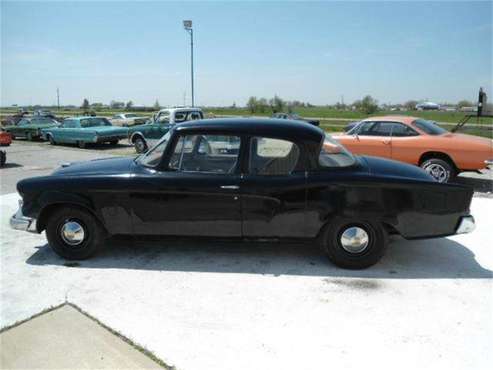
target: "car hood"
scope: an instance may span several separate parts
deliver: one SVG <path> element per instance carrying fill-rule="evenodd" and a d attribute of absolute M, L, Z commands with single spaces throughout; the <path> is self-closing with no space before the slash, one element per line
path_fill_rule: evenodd
<path fill-rule="evenodd" d="M 436 182 L 436 180 L 430 175 L 419 167 L 393 160 L 378 157 L 366 156 L 360 156 L 360 158 L 368 168 L 368 173 L 373 176 L 384 177 L 396 177 L 414 180 Z"/>
<path fill-rule="evenodd" d="M 70 176 L 89 175 L 106 175 L 125 174 L 130 172 L 134 163 L 132 158 L 124 157 L 126 158 L 116 158 L 98 159 L 89 161 L 68 163 L 63 165 L 52 174 L 54 175 Z"/>

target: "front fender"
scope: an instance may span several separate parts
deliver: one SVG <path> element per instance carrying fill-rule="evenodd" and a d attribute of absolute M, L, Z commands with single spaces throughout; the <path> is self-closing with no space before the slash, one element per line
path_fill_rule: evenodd
<path fill-rule="evenodd" d="M 102 220 L 98 215 L 91 200 L 81 195 L 77 194 L 60 192 L 61 191 L 52 191 L 41 194 L 37 202 L 38 211 L 36 228 L 39 233 L 45 229 L 47 221 L 50 215 L 58 206 L 65 205 L 77 206 L 84 209 L 92 214 L 103 224 Z M 26 210 L 26 213 L 32 213 L 32 211 Z"/>

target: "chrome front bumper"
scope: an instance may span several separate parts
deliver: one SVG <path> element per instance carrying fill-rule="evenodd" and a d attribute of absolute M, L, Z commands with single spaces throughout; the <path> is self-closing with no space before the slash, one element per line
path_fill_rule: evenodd
<path fill-rule="evenodd" d="M 484 162 L 487 167 L 488 167 L 492 166 L 493 168 L 493 159 L 489 159 L 491 160 L 485 160 Z"/>
<path fill-rule="evenodd" d="M 465 216 L 461 217 L 459 224 L 456 230 L 456 234 L 461 234 L 468 233 L 472 232 L 475 228 L 475 221 L 473 216 L 469 215 L 470 216 Z"/>
<path fill-rule="evenodd" d="M 19 201 L 19 208 L 17 212 L 10 218 L 10 225 L 12 229 L 25 231 L 35 233 L 37 233 L 36 223 L 36 219 L 24 216 L 22 212 L 22 201 Z"/>

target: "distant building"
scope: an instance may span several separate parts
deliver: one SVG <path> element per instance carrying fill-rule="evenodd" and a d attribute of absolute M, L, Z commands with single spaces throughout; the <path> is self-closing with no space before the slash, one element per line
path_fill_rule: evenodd
<path fill-rule="evenodd" d="M 422 102 L 424 103 L 419 103 L 416 105 L 416 109 L 419 110 L 438 110 L 440 109 L 440 105 L 436 103 L 430 102 Z"/>

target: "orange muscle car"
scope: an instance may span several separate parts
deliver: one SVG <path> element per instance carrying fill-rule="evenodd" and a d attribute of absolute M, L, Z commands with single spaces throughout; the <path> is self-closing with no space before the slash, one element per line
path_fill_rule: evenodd
<path fill-rule="evenodd" d="M 385 157 L 416 165 L 421 167 L 435 178 L 438 182 L 446 182 L 462 171 L 477 171 L 493 164 L 493 140 L 465 134 L 450 133 L 433 122 L 419 118 L 404 116 L 384 116 L 365 119 L 348 132 L 334 137 L 353 153 Z"/>

